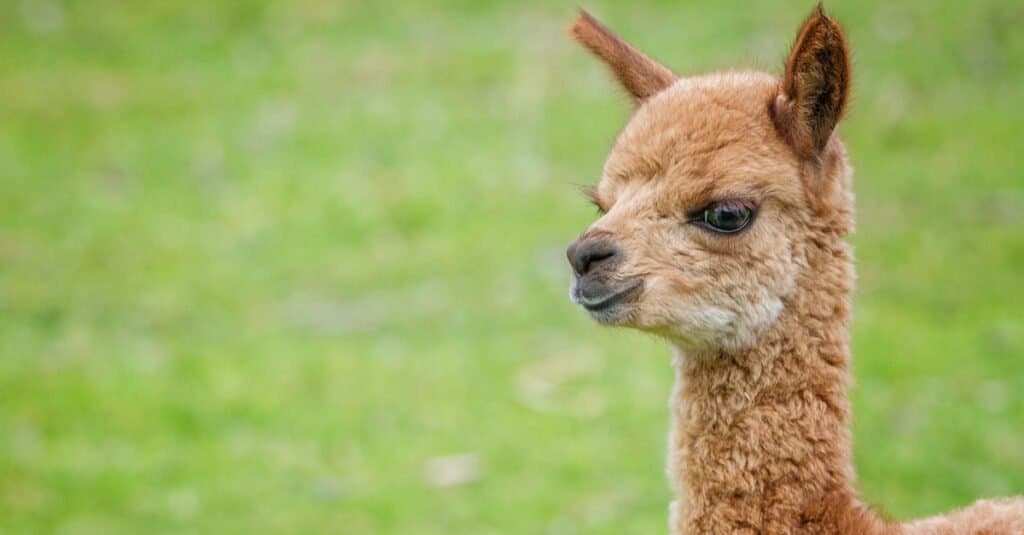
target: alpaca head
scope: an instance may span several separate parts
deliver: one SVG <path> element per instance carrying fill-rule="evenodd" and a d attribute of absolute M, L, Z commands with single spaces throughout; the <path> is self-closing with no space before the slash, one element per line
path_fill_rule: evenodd
<path fill-rule="evenodd" d="M 807 266 L 803 253 L 826 233 L 838 237 L 848 231 L 851 202 L 844 148 L 833 131 L 845 108 L 850 76 L 848 54 L 841 28 L 819 8 L 800 29 L 781 79 L 757 72 L 729 72 L 680 78 L 609 31 L 584 12 L 570 30 L 574 38 L 605 62 L 636 104 L 635 112 L 617 139 L 606 162 L 600 182 L 588 193 L 601 214 L 570 246 L 567 253 L 574 274 L 570 296 L 601 324 L 632 327 L 664 336 L 684 347 L 705 350 L 738 348 L 752 344 L 760 331 L 775 320 Z"/>

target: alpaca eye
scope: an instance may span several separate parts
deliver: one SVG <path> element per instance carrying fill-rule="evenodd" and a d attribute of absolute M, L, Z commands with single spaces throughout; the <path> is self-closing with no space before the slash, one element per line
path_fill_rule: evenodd
<path fill-rule="evenodd" d="M 729 201 L 714 204 L 705 209 L 696 221 L 700 226 L 719 233 L 734 233 L 744 229 L 752 221 L 753 208 L 741 202 Z"/>

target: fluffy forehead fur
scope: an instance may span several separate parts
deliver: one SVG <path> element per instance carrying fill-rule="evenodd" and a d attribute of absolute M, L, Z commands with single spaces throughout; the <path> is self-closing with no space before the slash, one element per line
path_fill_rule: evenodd
<path fill-rule="evenodd" d="M 619 136 L 605 166 L 604 175 L 596 191 L 598 204 L 606 211 L 613 204 L 619 191 L 630 186 L 629 182 L 638 182 L 657 199 L 658 208 L 664 211 L 700 209 L 713 200 L 731 198 L 772 198 L 788 206 L 800 206 L 803 196 L 799 180 L 800 166 L 792 151 L 779 136 L 769 114 L 769 105 L 779 91 L 778 80 L 767 74 L 755 72 L 730 72 L 680 79 L 670 87 L 642 104 Z"/>

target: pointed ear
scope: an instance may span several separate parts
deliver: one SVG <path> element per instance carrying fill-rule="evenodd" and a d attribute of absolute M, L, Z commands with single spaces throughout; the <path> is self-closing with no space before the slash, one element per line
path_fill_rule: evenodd
<path fill-rule="evenodd" d="M 850 59 L 844 34 L 838 24 L 827 16 L 820 3 L 816 10 L 805 22 L 788 57 L 780 94 L 772 107 L 773 115 L 777 125 L 802 157 L 809 158 L 820 156 L 845 109 L 851 78 Z"/>
<path fill-rule="evenodd" d="M 637 104 L 671 85 L 677 79 L 672 72 L 632 46 L 604 26 L 585 11 L 580 10 L 580 16 L 569 29 L 570 35 L 607 65 L 620 83 L 632 96 Z"/>

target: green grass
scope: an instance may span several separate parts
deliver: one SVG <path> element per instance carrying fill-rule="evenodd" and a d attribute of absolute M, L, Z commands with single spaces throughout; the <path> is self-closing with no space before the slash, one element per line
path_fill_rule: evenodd
<path fill-rule="evenodd" d="M 567 301 L 563 246 L 594 217 L 572 185 L 596 181 L 606 150 L 629 108 L 600 67 L 563 36 L 574 7 L 543 2 L 359 2 L 347 0 L 148 2 L 23 0 L 0 3 L 0 533 L 44 533 L 662 533 L 669 494 L 663 473 L 670 367 L 666 348 L 638 334 L 598 329 Z M 854 406 L 857 465 L 863 494 L 898 518 L 924 515 L 987 496 L 1024 492 L 1024 162 L 1020 129 L 1024 122 L 1024 9 L 1009 2 L 983 0 L 897 7 L 891 2 L 836 2 L 833 11 L 848 29 L 856 56 L 856 95 L 843 131 L 857 168 L 859 287 L 856 297 Z M 799 22 L 813 6 L 771 2 L 584 3 L 622 33 L 682 73 L 745 65 L 777 70 Z M 436 489 L 424 474 L 430 458 L 472 452 L 481 465 L 475 483 Z"/>

